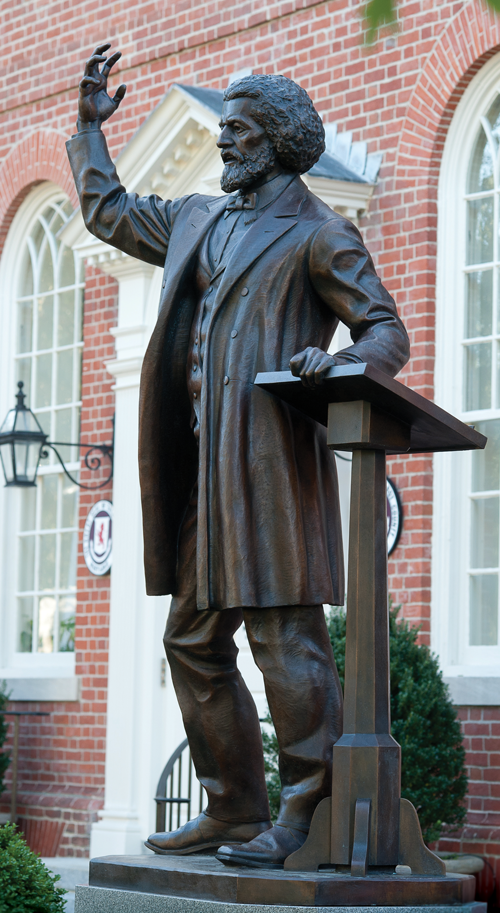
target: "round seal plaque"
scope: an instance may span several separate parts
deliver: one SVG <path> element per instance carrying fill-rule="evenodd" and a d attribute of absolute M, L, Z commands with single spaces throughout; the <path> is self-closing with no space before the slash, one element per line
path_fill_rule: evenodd
<path fill-rule="evenodd" d="M 388 477 L 386 481 L 387 501 L 387 529 L 388 555 L 396 548 L 402 529 L 402 507 L 400 497 L 395 485 Z"/>
<path fill-rule="evenodd" d="M 93 505 L 88 514 L 85 524 L 83 535 L 83 552 L 86 566 L 93 575 L 103 576 L 109 572 L 112 561 L 112 503 L 107 500 L 102 500 Z"/>

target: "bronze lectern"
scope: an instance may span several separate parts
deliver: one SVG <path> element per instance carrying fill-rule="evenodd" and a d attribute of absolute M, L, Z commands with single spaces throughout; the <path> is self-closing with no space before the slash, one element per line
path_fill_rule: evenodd
<path fill-rule="evenodd" d="M 486 438 L 407 387 L 367 364 L 333 367 L 324 383 L 312 392 L 288 372 L 257 375 L 256 384 L 327 426 L 327 441 L 331 449 L 353 451 L 350 516 L 344 715 L 344 734 L 333 747 L 332 795 L 317 807 L 306 844 L 285 861 L 285 871 L 315 871 L 321 866 L 349 866 L 352 876 L 365 876 L 371 867 L 404 865 L 408 874 L 442 876 L 446 872 L 442 861 L 424 846 L 415 808 L 400 795 L 401 749 L 390 733 L 389 649 L 386 522 L 386 454 L 484 449 Z"/>

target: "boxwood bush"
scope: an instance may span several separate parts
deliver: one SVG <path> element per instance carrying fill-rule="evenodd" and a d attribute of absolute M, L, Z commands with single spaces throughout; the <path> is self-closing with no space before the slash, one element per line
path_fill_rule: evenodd
<path fill-rule="evenodd" d="M 468 783 L 464 765 L 465 755 L 459 723 L 436 658 L 426 646 L 417 643 L 419 629 L 397 618 L 400 608 L 390 606 L 391 733 L 402 747 L 402 796 L 412 802 L 418 813 L 424 839 L 427 844 L 438 839 L 443 829 L 454 829 L 463 822 L 466 812 L 463 803 Z M 278 813 L 280 788 L 276 738 L 269 716 L 263 734 L 266 775 L 272 815 L 275 821 Z M 344 688 L 346 624 L 345 610 L 333 608 L 326 618 L 341 683 Z"/>
<path fill-rule="evenodd" d="M 38 856 L 30 850 L 21 834 L 17 832 L 16 825 L 6 824 L 0 827 L 0 913 L 63 913 L 65 890 L 56 885 L 61 876 L 52 874 Z"/>

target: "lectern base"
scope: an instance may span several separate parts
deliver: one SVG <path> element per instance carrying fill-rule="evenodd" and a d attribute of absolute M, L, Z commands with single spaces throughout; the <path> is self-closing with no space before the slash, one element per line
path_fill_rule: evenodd
<path fill-rule="evenodd" d="M 82 888 L 77 889 L 75 913 L 104 913 L 108 911 L 147 913 L 159 910 L 178 913 L 237 913 L 257 913 L 272 906 L 274 913 L 284 907 L 289 913 L 293 910 L 325 910 L 332 907 L 353 909 L 374 906 L 385 907 L 432 907 L 434 913 L 441 907 L 473 904 L 475 891 L 474 876 L 452 875 L 441 877 L 395 875 L 390 872 L 370 872 L 366 877 L 354 877 L 348 873 L 336 873 L 331 871 L 303 872 L 252 869 L 247 867 L 226 867 L 211 856 L 200 855 L 187 857 L 163 856 L 111 856 L 90 860 L 90 892 Z M 128 905 L 115 906 L 117 895 L 125 893 Z M 466 908 L 471 913 L 485 913 L 484 905 Z M 105 889 L 99 894 L 97 889 Z"/>

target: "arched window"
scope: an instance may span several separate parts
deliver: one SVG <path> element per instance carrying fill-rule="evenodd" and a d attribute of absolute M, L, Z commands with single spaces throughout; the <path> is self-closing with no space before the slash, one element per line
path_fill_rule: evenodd
<path fill-rule="evenodd" d="M 23 379 L 28 402 L 51 441 L 74 442 L 79 440 L 80 414 L 83 286 L 81 265 L 75 254 L 58 240 L 58 232 L 71 215 L 72 207 L 65 195 L 51 186 L 44 186 L 29 196 L 14 219 L 4 255 L 9 261 L 3 264 L 4 308 L 10 308 L 9 390 L 12 400 L 17 381 Z M 59 654 L 73 651 L 76 596 L 78 489 L 63 472 L 53 453 L 49 451 L 50 457 L 41 461 L 36 488 L 10 490 L 4 498 L 14 495 L 8 506 L 10 531 L 15 533 L 15 547 L 10 549 L 11 562 L 9 591 L 15 593 L 14 604 L 8 607 L 16 622 L 10 625 L 10 654 Z M 78 473 L 78 451 L 59 447 L 64 460 Z"/>
<path fill-rule="evenodd" d="M 499 596 L 500 540 L 500 273 L 500 57 L 495 57 L 475 77 L 457 108 L 447 137 L 441 171 L 439 205 L 436 386 L 436 401 L 487 436 L 486 450 L 470 454 L 436 455 L 433 531 L 433 639 L 448 674 L 490 675 L 500 658 Z"/>

